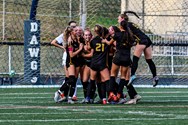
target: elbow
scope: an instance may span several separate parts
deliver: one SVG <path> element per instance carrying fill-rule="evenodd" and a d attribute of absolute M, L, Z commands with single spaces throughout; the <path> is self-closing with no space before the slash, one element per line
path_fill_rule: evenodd
<path fill-rule="evenodd" d="M 53 40 L 51 43 L 51 45 L 55 45 L 56 44 L 56 40 Z"/>

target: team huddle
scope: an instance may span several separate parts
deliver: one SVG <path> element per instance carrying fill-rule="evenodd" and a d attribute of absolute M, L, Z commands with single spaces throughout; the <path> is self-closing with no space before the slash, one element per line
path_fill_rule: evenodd
<path fill-rule="evenodd" d="M 138 65 L 139 58 L 141 57 L 142 52 L 144 52 L 144 55 L 153 76 L 153 87 L 157 86 L 159 79 L 156 72 L 156 68 L 154 63 L 152 60 L 152 49 L 151 47 L 152 43 L 148 36 L 138 28 L 138 26 L 131 22 L 130 23 L 127 13 L 135 14 L 134 15 L 139 18 L 139 16 L 135 12 L 131 11 L 126 11 L 118 16 L 118 20 L 119 26 L 111 26 L 107 28 L 98 24 L 94 26 L 94 33 L 92 34 L 91 30 L 87 27 L 84 31 L 81 27 L 77 26 L 75 21 L 70 21 L 68 25 L 62 34 L 52 41 L 51 44 L 57 47 L 64 49 L 63 63 L 65 70 L 66 75 L 65 80 L 61 87 L 55 92 L 54 101 L 58 103 L 63 102 L 68 102 L 69 104 L 73 104 L 79 102 L 76 96 L 77 92 L 77 87 L 76 83 L 79 76 L 83 87 L 83 100 L 79 103 L 88 104 L 92 103 L 101 104 L 105 104 L 109 103 L 114 104 L 135 104 L 142 98 L 136 91 L 132 84 L 136 78 L 135 72 L 136 72 Z M 133 60 L 131 60 L 131 47 L 135 46 L 135 48 L 133 56 Z M 125 86 L 130 99 L 126 100 L 127 97 L 123 90 Z M 97 95 L 99 96 L 99 101 L 94 101 Z"/>

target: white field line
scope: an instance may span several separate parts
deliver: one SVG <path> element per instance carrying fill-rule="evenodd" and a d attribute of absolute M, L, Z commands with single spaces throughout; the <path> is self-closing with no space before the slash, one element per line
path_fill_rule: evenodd
<path fill-rule="evenodd" d="M 129 121 L 154 121 L 169 120 L 188 120 L 188 118 L 180 117 L 176 118 L 121 118 L 105 119 L 94 119 L 96 118 L 90 119 L 58 119 L 42 120 L 0 120 L 1 123 L 6 122 L 16 123 L 19 122 L 75 122 L 90 121 L 126 121 L 124 122 Z"/>
<path fill-rule="evenodd" d="M 19 92 L 21 93 L 0 93 L 0 97 L 2 95 L 42 95 L 55 94 L 51 92 L 52 93 L 48 92 L 50 93 L 43 92 L 45 93 L 34 93 L 36 92 L 30 93 L 26 93 L 28 92 L 23 93 Z"/>
<path fill-rule="evenodd" d="M 1 86 L 0 87 L 1 88 L 58 88 L 62 85 L 3 85 Z M 155 88 L 188 88 L 188 85 L 159 85 Z M 151 85 L 134 85 L 134 87 L 141 88 L 153 88 L 153 86 Z M 76 86 L 79 88 L 83 86 L 81 85 Z"/>
<path fill-rule="evenodd" d="M 113 113 L 118 114 L 125 114 L 129 115 L 131 114 L 149 116 L 153 116 L 168 117 L 175 117 L 178 115 L 176 114 L 171 113 L 169 114 L 156 113 L 152 111 L 124 111 L 120 110 L 114 111 L 108 111 L 93 109 L 95 110 L 89 110 L 83 109 L 85 110 L 81 109 L 83 110 L 77 110 L 77 113 L 76 111 L 74 112 L 65 111 L 67 112 L 48 113 L 43 113 L 39 112 L 31 113 L 0 113 L 0 115 L 50 115 L 48 114 L 53 115 L 58 115 L 65 114 L 63 115 L 70 114 L 74 114 L 81 113 L 83 112 L 87 114 L 88 113 L 107 114 L 113 114 L 111 113 L 115 114 Z M 187 117 L 188 117 L 188 115 L 184 115 Z"/>
<path fill-rule="evenodd" d="M 54 97 L 39 97 L 33 96 L 35 97 L 1 97 L 1 99 L 52 99 Z"/>
<path fill-rule="evenodd" d="M 142 93 L 145 94 L 143 93 L 147 93 L 156 94 L 154 93 L 160 94 L 164 94 L 162 93 L 169 94 L 174 94 L 172 93 L 176 94 L 180 93 L 181 94 L 188 93 L 188 91 L 187 90 L 177 91 L 172 91 L 174 90 L 170 91 L 166 90 L 167 91 L 161 90 L 160 92 L 160 90 L 157 92 L 153 91 L 149 92 L 150 91 L 146 92 L 138 92 L 142 94 Z"/>

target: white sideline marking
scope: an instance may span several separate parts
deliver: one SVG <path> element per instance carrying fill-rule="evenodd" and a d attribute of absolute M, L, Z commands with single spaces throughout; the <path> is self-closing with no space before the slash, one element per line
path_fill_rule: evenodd
<path fill-rule="evenodd" d="M 147 116 L 158 116 L 163 117 L 168 116 L 175 117 L 179 116 L 176 114 L 172 114 L 174 113 L 168 114 L 156 113 L 152 111 L 128 111 L 128 112 L 120 110 L 114 111 L 107 111 L 95 109 L 93 110 L 80 109 L 76 109 L 72 111 L 78 111 L 76 112 L 67 112 L 69 111 L 65 112 L 49 113 L 43 113 L 39 112 L 31 113 L 0 113 L 2 115 L 11 115 L 9 114 L 14 115 L 50 115 L 48 114 L 53 115 L 69 114 L 83 113 L 81 112 L 90 113 L 98 113 L 107 114 L 111 113 L 120 114 L 137 114 Z M 187 117 L 188 115 L 184 115 L 184 117 Z"/>
<path fill-rule="evenodd" d="M 0 86 L 0 88 L 58 88 L 62 86 L 60 85 L 4 85 Z M 76 86 L 79 88 L 83 86 L 81 85 Z"/>
<path fill-rule="evenodd" d="M 142 120 L 147 121 L 151 121 L 166 120 L 188 120 L 187 118 L 182 118 L 178 117 L 180 118 L 121 118 L 105 119 L 58 119 L 42 120 L 0 120 L 0 122 L 65 122 L 67 121 L 72 122 L 91 121 L 141 121 L 139 120 L 144 121 Z"/>
<path fill-rule="evenodd" d="M 52 99 L 52 97 L 37 97 L 33 96 L 35 97 L 1 97 L 1 99 Z"/>
<path fill-rule="evenodd" d="M 165 93 L 169 94 L 173 94 L 174 93 L 175 94 L 180 93 L 181 94 L 188 93 L 188 91 L 187 90 L 177 91 L 170 91 L 166 90 L 168 91 L 164 91 L 152 92 L 138 92 L 141 93 L 146 93 L 153 94 L 157 93 L 162 94 L 164 93 L 167 94 Z"/>
<path fill-rule="evenodd" d="M 151 98 L 149 97 L 161 98 L 165 97 L 166 98 L 172 98 L 170 97 L 174 98 L 178 98 L 176 97 L 180 98 L 184 98 L 188 97 L 188 95 L 180 96 L 182 95 L 176 96 L 157 96 L 159 95 L 153 96 L 144 96 L 146 95 L 142 96 L 142 97 L 146 97 Z"/>
<path fill-rule="evenodd" d="M 1 88 L 58 88 L 62 85 L 3 85 L 1 86 L 0 87 Z M 188 88 L 188 85 L 159 85 L 155 87 L 156 88 Z M 152 85 L 134 85 L 134 87 L 141 88 L 154 88 Z M 79 88 L 83 86 L 81 85 L 76 86 Z"/>
<path fill-rule="evenodd" d="M 34 93 L 29 93 L 25 92 L 27 93 L 7 93 L 9 94 L 5 93 L 1 93 L 0 95 L 37 95 L 42 94 L 42 95 L 55 94 L 53 93 L 44 93 L 46 92 L 42 93 L 38 93 L 32 92 Z"/>

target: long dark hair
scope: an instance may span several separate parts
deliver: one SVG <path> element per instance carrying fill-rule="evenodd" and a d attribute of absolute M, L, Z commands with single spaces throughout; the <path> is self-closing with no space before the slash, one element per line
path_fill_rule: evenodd
<path fill-rule="evenodd" d="M 105 39 L 109 33 L 109 30 L 105 27 L 103 27 L 103 29 L 102 38 Z"/>
<path fill-rule="evenodd" d="M 95 33 L 99 36 L 102 37 L 103 35 L 103 31 L 104 33 L 103 28 L 101 25 L 97 24 L 96 24 L 94 28 Z"/>
<path fill-rule="evenodd" d="M 128 26 L 128 21 L 124 20 L 122 22 L 121 20 L 120 26 L 126 31 L 123 35 L 121 41 L 121 43 L 124 43 L 131 47 L 134 43 L 134 39 L 133 34 L 129 27 Z"/>
<path fill-rule="evenodd" d="M 121 32 L 119 28 L 116 26 L 112 26 L 113 29 L 115 33 L 117 32 Z"/>
<path fill-rule="evenodd" d="M 127 14 L 129 13 L 132 14 L 138 18 L 139 20 L 140 18 L 136 12 L 132 11 L 126 11 L 123 13 L 124 17 L 124 18 L 127 22 L 129 19 Z"/>

